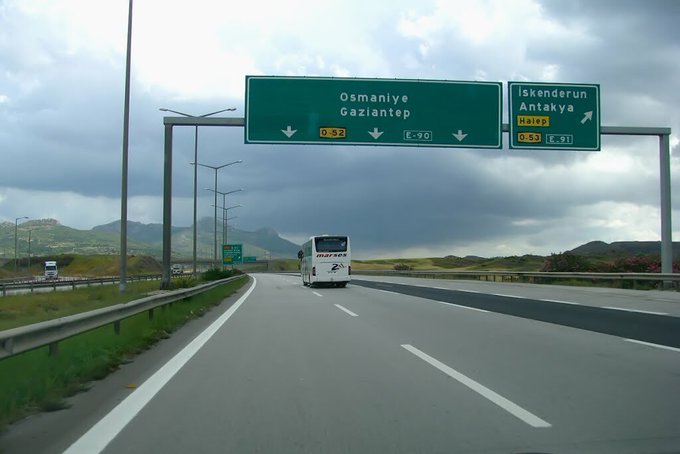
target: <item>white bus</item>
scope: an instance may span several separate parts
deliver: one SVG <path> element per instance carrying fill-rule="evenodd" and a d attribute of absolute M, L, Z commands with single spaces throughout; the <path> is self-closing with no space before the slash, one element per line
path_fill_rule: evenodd
<path fill-rule="evenodd" d="M 303 285 L 328 284 L 338 287 L 344 287 L 351 281 L 351 261 L 350 240 L 348 236 L 334 235 L 323 235 L 321 236 L 312 236 L 307 242 L 302 245 L 302 249 L 299 253 L 301 274 Z"/>

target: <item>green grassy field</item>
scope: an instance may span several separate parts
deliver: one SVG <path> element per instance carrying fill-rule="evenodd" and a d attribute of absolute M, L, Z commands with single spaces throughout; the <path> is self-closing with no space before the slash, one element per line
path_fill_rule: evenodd
<path fill-rule="evenodd" d="M 105 285 L 66 291 L 58 291 L 20 295 L 11 295 L 0 298 L 0 330 L 4 330 L 83 312 L 138 299 L 158 290 L 160 284 L 156 281 L 143 281 L 128 284 L 127 291 L 121 295 L 118 285 Z"/>
<path fill-rule="evenodd" d="M 24 277 L 29 276 L 42 276 L 44 272 L 44 260 L 57 260 L 60 274 L 66 276 L 86 277 L 117 276 L 119 272 L 119 257 L 115 255 L 84 255 L 62 254 L 57 256 L 43 257 L 32 257 L 30 267 L 27 258 L 18 259 L 17 270 L 15 274 L 13 260 L 8 260 L 0 269 L 0 278 L 10 278 L 16 276 Z M 143 275 L 158 274 L 162 272 L 160 263 L 152 257 L 140 255 L 128 256 L 127 263 L 127 274 L 132 275 Z"/>
<path fill-rule="evenodd" d="M 87 389 L 89 382 L 103 378 L 131 357 L 143 351 L 159 340 L 165 338 L 187 321 L 202 315 L 248 282 L 247 277 L 218 287 L 199 295 L 175 304 L 164 310 L 156 310 L 152 321 L 146 312 L 122 321 L 120 334 L 116 335 L 111 325 L 102 327 L 59 343 L 59 353 L 55 356 L 48 356 L 47 347 L 20 354 L 0 361 L 0 429 L 8 424 L 34 412 L 59 410 L 65 407 L 64 398 Z M 110 286 L 116 291 L 116 286 Z"/>
<path fill-rule="evenodd" d="M 543 256 L 526 255 L 517 256 L 490 258 L 472 257 L 459 257 L 451 256 L 435 258 L 422 258 L 412 259 L 406 258 L 371 260 L 352 260 L 352 266 L 354 270 L 394 270 L 396 266 L 406 266 L 414 270 L 454 270 L 458 271 L 469 270 L 527 271 L 537 271 L 541 269 L 545 260 Z"/>

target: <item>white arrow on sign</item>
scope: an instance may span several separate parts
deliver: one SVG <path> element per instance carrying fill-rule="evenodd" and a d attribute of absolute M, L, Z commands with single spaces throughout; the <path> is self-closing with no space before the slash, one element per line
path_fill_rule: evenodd
<path fill-rule="evenodd" d="M 468 134 L 461 132 L 463 131 L 459 129 L 457 133 L 454 133 L 452 134 L 459 142 L 463 140 Z"/>
<path fill-rule="evenodd" d="M 589 112 L 585 112 L 584 115 L 583 119 L 581 121 L 582 124 L 585 124 L 586 121 L 591 120 L 592 120 L 593 112 L 594 111 L 587 111 Z"/>
<path fill-rule="evenodd" d="M 289 124 L 287 127 L 287 129 L 280 131 L 282 132 L 289 138 L 291 138 L 297 131 L 298 130 L 293 130 Z"/>
<path fill-rule="evenodd" d="M 374 127 L 373 131 L 368 131 L 369 134 L 376 140 L 385 132 L 383 131 L 378 131 L 378 127 Z"/>

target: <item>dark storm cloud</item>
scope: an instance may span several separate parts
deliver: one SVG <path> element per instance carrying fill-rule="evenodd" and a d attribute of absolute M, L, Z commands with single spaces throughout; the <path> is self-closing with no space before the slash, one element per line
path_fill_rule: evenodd
<path fill-rule="evenodd" d="M 242 128 L 199 128 L 199 163 L 217 166 L 240 159 L 244 162 L 220 170 L 218 191 L 245 190 L 228 197 L 227 205 L 241 204 L 235 226 L 252 230 L 267 226 L 295 235 L 348 232 L 362 250 L 400 250 L 417 247 L 463 246 L 484 242 L 491 244 L 519 241 L 543 248 L 551 241 L 571 241 L 572 237 L 549 240 L 557 229 L 580 230 L 584 241 L 598 239 L 599 231 L 578 218 L 583 207 L 599 204 L 628 203 L 646 207 L 658 206 L 658 175 L 654 139 L 605 138 L 603 155 L 538 151 L 286 145 L 244 145 Z M 458 80 L 506 80 L 521 76 L 537 80 L 554 64 L 559 81 L 601 83 L 604 123 L 622 125 L 680 126 L 677 113 L 678 37 L 671 26 L 678 2 L 544 2 L 543 15 L 563 28 L 541 39 L 514 25 L 517 40 L 509 44 L 498 39 L 483 43 L 466 41 L 460 30 L 446 28 L 434 31 L 431 42 L 399 32 L 399 21 L 410 13 L 395 10 L 380 15 L 361 31 L 364 45 L 344 52 L 323 53 L 324 37 L 316 43 L 283 30 L 255 59 L 263 73 L 278 74 L 335 75 L 335 70 L 359 77 L 386 77 Z M 0 145 L 3 155 L 0 177 L 3 186 L 33 190 L 68 191 L 87 196 L 119 197 L 123 98 L 123 61 L 51 48 L 47 32 L 13 47 L 0 44 L 0 95 L 9 99 L 0 103 Z M 243 116 L 243 98 L 193 99 L 138 81 L 133 60 L 129 196 L 148 196 L 149 211 L 159 212 L 163 183 L 163 107 L 198 115 L 232 106 L 239 110 L 225 116 Z M 193 184 L 194 127 L 176 127 L 173 135 L 173 222 L 190 226 Z M 213 195 L 203 188 L 214 188 L 214 171 L 198 167 L 199 216 L 212 216 Z M 358 24 L 345 22 L 337 29 L 350 34 L 359 31 Z M 29 38 L 33 35 L 15 27 L 12 32 Z M 436 14 L 436 5 L 421 14 Z M 606 167 L 623 165 L 621 172 Z M 565 34 L 577 41 L 564 42 Z M 612 152 L 622 153 L 619 163 Z"/>

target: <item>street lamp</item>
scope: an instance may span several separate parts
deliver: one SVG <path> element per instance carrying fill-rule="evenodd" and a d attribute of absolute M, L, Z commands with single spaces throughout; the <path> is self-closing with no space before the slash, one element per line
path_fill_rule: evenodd
<path fill-rule="evenodd" d="M 193 197 L 193 275 L 196 276 L 197 272 L 197 252 L 196 248 L 197 240 L 197 225 L 196 227 L 197 219 L 197 166 L 194 165 Z M 230 108 L 224 109 L 198 116 L 196 116 L 173 110 L 165 108 L 161 108 L 158 110 L 165 112 L 169 112 L 192 118 L 202 118 L 211 116 L 220 113 L 230 111 L 235 111 L 237 108 Z M 195 132 L 194 155 L 194 163 L 198 162 L 198 125 L 195 125 Z"/>
<path fill-rule="evenodd" d="M 214 184 L 214 224 L 214 266 L 217 267 L 217 206 L 217 196 L 218 178 L 217 173 L 219 169 L 235 164 L 244 162 L 242 160 L 238 160 L 219 166 L 212 166 L 204 164 L 199 163 L 195 161 L 192 165 L 196 165 L 212 169 L 215 171 Z"/>
<path fill-rule="evenodd" d="M 31 238 L 32 230 L 34 229 L 29 229 L 28 232 L 29 233 L 28 240 L 28 269 L 30 275 L 31 261 Z"/>
<path fill-rule="evenodd" d="M 222 207 L 226 206 L 226 195 L 242 191 L 244 190 L 242 188 L 226 192 L 215 191 L 209 188 L 203 188 L 206 190 L 216 192 L 222 195 L 223 200 Z M 223 211 L 222 222 L 222 245 L 226 244 L 226 221 L 227 223 L 226 215 L 226 211 Z"/>
<path fill-rule="evenodd" d="M 226 236 L 226 232 L 228 229 L 228 225 L 226 224 L 229 219 L 234 219 L 232 218 L 227 218 L 228 214 L 227 211 L 233 208 L 241 207 L 243 206 L 239 204 L 239 205 L 232 206 L 227 208 L 224 208 L 225 218 L 225 243 L 228 238 Z"/>
<path fill-rule="evenodd" d="M 18 245 L 17 241 L 18 227 L 18 221 L 24 219 L 28 219 L 28 216 L 24 216 L 22 217 L 15 218 L 15 229 L 14 240 L 15 244 L 14 259 L 14 272 L 16 275 L 17 271 L 17 255 Z"/>

